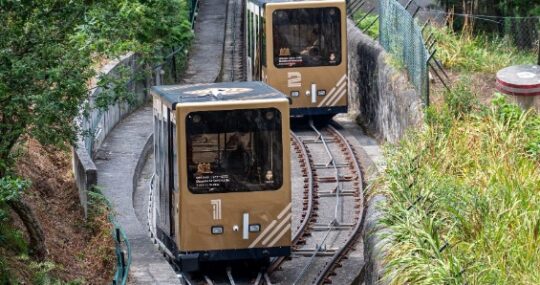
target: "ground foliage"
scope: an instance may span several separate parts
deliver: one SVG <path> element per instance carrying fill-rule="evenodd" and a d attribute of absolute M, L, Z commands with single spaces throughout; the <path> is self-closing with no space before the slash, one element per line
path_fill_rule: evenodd
<path fill-rule="evenodd" d="M 532 0 L 439 0 L 438 2 L 443 5 L 446 10 L 457 12 L 465 12 L 474 14 L 498 16 L 540 16 L 540 1 L 536 0 L 530 1 Z"/>
<path fill-rule="evenodd" d="M 44 145 L 66 146 L 65 142 L 72 142 L 79 131 L 73 122 L 88 94 L 88 86 L 94 76 L 99 63 L 131 51 L 141 54 L 138 65 L 149 68 L 162 60 L 160 51 L 190 42 L 191 30 L 188 18 L 187 5 L 184 0 L 112 0 L 90 1 L 54 0 L 33 1 L 29 0 L 0 0 L 0 196 L 0 229 L 8 230 L 7 210 L 9 205 L 20 216 L 20 209 L 24 210 L 24 190 L 27 185 L 24 178 L 16 175 L 14 165 L 20 153 L 18 145 L 31 136 Z M 113 101 L 130 99 L 128 92 L 101 92 L 100 108 L 104 108 Z M 128 75 L 122 79 L 102 77 L 97 85 L 106 88 L 117 88 L 134 75 Z M 22 211 L 33 220 L 33 225 L 39 225 L 30 211 Z M 1 232 L 0 241 L 6 241 L 10 234 Z M 2 267 L 0 276 L 4 276 L 4 265 Z M 27 230 L 30 225 L 25 223 Z M 30 243 L 30 248 L 36 247 Z M 0 258 L 0 263 L 6 262 Z"/>
<path fill-rule="evenodd" d="M 368 14 L 361 10 L 360 10 L 353 15 L 353 20 L 356 26 L 366 34 L 372 38 L 376 39 L 379 35 L 379 27 L 380 29 L 379 20 L 379 16 L 375 14 Z"/>
<path fill-rule="evenodd" d="M 437 50 L 436 55 L 437 59 L 441 61 L 445 68 L 461 71 L 474 72 L 485 72 L 494 73 L 501 69 L 510 65 L 525 64 L 532 64 L 536 62 L 538 54 L 533 50 L 521 49 L 515 46 L 509 38 L 501 37 L 492 37 L 485 35 L 474 35 L 468 31 L 456 31 L 448 27 L 431 27 L 427 30 L 437 42 L 436 46 Z"/>
<path fill-rule="evenodd" d="M 507 103 L 503 97 L 497 97 L 490 106 L 484 107 L 476 103 L 476 97 L 463 85 L 446 94 L 446 103 L 440 108 L 431 107 L 427 112 L 427 125 L 425 130 L 412 133 L 398 145 L 387 149 L 387 169 L 379 181 L 380 191 L 389 198 L 382 210 L 384 214 L 382 221 L 388 228 L 386 265 L 385 278 L 392 284 L 540 284 L 540 249 L 538 245 L 540 233 L 540 115 L 532 111 L 524 112 L 518 106 Z"/>

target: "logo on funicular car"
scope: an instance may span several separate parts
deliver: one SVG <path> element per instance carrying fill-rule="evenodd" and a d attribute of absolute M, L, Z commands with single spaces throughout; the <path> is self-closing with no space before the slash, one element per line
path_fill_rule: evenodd
<path fill-rule="evenodd" d="M 201 89 L 197 90 L 184 92 L 187 94 L 204 96 L 207 95 L 232 95 L 246 93 L 252 91 L 252 89 L 248 88 L 208 88 L 204 89 Z"/>

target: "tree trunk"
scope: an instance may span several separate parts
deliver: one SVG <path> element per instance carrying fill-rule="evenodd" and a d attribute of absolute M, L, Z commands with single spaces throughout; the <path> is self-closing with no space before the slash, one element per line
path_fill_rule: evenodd
<path fill-rule="evenodd" d="M 44 235 L 40 224 L 33 213 L 32 209 L 25 203 L 21 200 L 12 200 L 7 202 L 11 209 L 19 216 L 23 223 L 29 236 L 29 241 L 30 253 L 36 260 L 41 261 L 45 260 L 47 256 L 47 251 L 45 243 Z"/>

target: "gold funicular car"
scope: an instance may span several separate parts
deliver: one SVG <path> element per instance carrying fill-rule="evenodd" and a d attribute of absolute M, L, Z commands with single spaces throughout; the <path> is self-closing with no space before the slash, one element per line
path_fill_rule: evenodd
<path fill-rule="evenodd" d="M 291 255 L 291 207 L 289 99 L 275 89 L 261 82 L 236 82 L 229 83 L 160 86 L 152 87 L 154 124 L 155 172 L 153 200 L 155 213 L 151 222 L 157 237 L 173 255 L 183 271 L 196 271 L 203 262 L 230 260 L 267 260 L 271 257 Z"/>

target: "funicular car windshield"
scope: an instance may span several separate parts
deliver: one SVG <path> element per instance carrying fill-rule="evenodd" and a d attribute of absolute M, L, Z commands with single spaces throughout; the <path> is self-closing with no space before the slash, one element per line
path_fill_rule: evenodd
<path fill-rule="evenodd" d="M 335 7 L 329 7 L 327 8 L 310 8 L 278 10 L 274 11 L 272 16 L 273 28 L 273 42 L 274 64 L 277 68 L 298 67 L 331 66 L 341 64 L 341 23 L 340 10 Z"/>
<path fill-rule="evenodd" d="M 274 108 L 265 108 L 263 109 L 251 109 L 216 111 L 203 111 L 189 113 L 186 119 L 186 132 L 188 187 L 193 194 L 213 193 L 274 190 L 281 188 L 283 181 L 282 157 L 281 112 Z"/>

